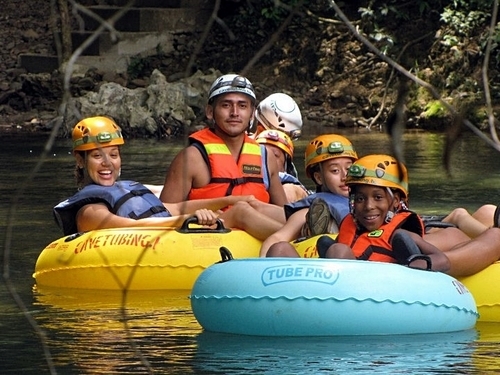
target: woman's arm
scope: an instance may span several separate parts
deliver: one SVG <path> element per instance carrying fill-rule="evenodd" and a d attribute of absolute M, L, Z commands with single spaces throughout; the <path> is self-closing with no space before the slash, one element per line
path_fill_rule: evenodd
<path fill-rule="evenodd" d="M 249 202 L 257 199 L 252 195 L 246 195 L 244 196 L 229 196 L 217 198 L 203 199 L 199 199 L 191 200 L 175 203 L 164 203 L 164 205 L 167 209 L 172 215 L 176 215 L 191 214 L 200 209 L 207 209 L 215 211 L 234 205 L 236 202 L 241 201 Z"/>
<path fill-rule="evenodd" d="M 98 203 L 99 204 L 90 204 L 86 205 L 79 210 L 76 218 L 78 231 L 87 231 L 99 229 L 126 227 L 180 227 L 188 217 L 193 216 L 188 214 L 169 217 L 153 217 L 137 220 L 118 216 L 110 212 L 106 205 Z M 203 225 L 211 225 L 215 224 L 219 214 L 210 210 L 202 209 L 196 211 L 195 215 L 198 219 L 198 224 Z"/>

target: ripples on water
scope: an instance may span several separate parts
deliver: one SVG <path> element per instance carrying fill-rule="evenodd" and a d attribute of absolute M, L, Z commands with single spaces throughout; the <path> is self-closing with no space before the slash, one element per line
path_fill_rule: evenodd
<path fill-rule="evenodd" d="M 44 246 L 61 235 L 51 216 L 51 206 L 75 192 L 72 176 L 74 162 L 69 150 L 70 142 L 59 140 L 33 181 L 27 184 L 11 219 L 12 237 L 10 243 L 2 241 L 2 253 L 7 243 L 11 250 L 10 277 L 27 308 L 45 333 L 57 373 L 64 374 L 142 374 L 149 372 L 141 360 L 141 354 L 156 374 L 271 374 L 408 373 L 417 374 L 480 373 L 500 371 L 500 324 L 479 324 L 472 330 L 447 334 L 374 337 L 300 338 L 272 338 L 250 337 L 203 332 L 192 314 L 186 292 L 165 292 L 131 293 L 127 295 L 126 316 L 121 312 L 121 295 L 117 293 L 41 289 L 33 288 L 32 274 L 37 256 Z M 422 213 L 445 212 L 459 205 L 474 209 L 485 203 L 500 202 L 500 160 L 497 153 L 475 139 L 460 142 L 453 153 L 452 166 L 453 178 L 447 176 L 441 164 L 443 139 L 440 135 L 412 133 L 405 136 L 410 183 L 412 208 Z M 2 283 L 0 287 L 0 357 L 2 374 L 39 374 L 48 372 L 40 341 Z M 39 139 L 2 138 L 0 165 L 4 176 L 0 183 L 0 208 L 5 213 L 11 208 L 12 193 L 23 186 L 27 173 L 36 163 L 43 146 Z M 122 178 L 161 184 L 169 162 L 180 147 L 164 141 L 132 140 L 124 148 Z M 388 141 L 385 135 L 377 133 L 348 133 L 360 155 L 377 152 L 387 153 Z M 302 155 L 308 140 L 306 135 L 296 145 L 296 163 L 300 174 L 304 176 Z M 124 318 L 130 329 L 128 334 L 124 328 Z"/>
<path fill-rule="evenodd" d="M 271 374 L 370 373 L 389 374 L 408 373 L 419 374 L 456 372 L 461 373 L 480 373 L 500 366 L 497 358 L 500 326 L 483 324 L 474 329 L 461 332 L 441 334 L 389 336 L 298 338 L 267 338 L 202 332 L 191 313 L 187 292 L 136 292 L 128 294 L 126 315 L 122 315 L 120 308 L 122 295 L 117 292 L 92 292 L 47 288 L 34 291 L 35 300 L 32 306 L 42 314 L 36 319 L 47 334 L 55 365 L 61 373 L 104 373 L 108 374 L 133 373 L 145 373 L 145 367 L 128 342 L 128 336 L 122 327 L 125 318 L 135 344 L 152 368 L 160 373 L 177 374 L 191 373 L 202 374 Z"/>

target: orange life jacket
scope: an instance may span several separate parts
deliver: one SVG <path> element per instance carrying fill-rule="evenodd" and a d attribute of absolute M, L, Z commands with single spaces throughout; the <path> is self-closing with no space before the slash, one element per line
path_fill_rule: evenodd
<path fill-rule="evenodd" d="M 336 239 L 338 243 L 342 243 L 350 246 L 356 258 L 360 260 L 366 260 L 393 263 L 402 263 L 405 261 L 393 249 L 391 243 L 392 236 L 395 230 L 399 228 L 408 230 L 422 236 L 424 232 L 423 222 L 418 215 L 410 211 L 401 211 L 394 215 L 391 221 L 383 225 L 378 229 L 371 232 L 360 232 L 355 222 L 352 215 L 347 215 L 343 220 L 339 229 L 339 234 Z"/>
<path fill-rule="evenodd" d="M 187 196 L 189 200 L 195 199 L 214 198 L 232 195 L 254 195 L 256 199 L 269 203 L 270 197 L 264 182 L 264 173 L 268 173 L 267 167 L 263 162 L 262 149 L 258 143 L 246 135 L 244 143 L 237 162 L 236 163 L 227 146 L 222 139 L 211 130 L 207 128 L 194 133 L 190 137 L 190 143 L 196 145 L 201 143 L 204 147 L 198 147 L 202 153 L 209 167 L 211 174 L 211 179 L 208 184 L 200 188 L 192 188 Z"/>

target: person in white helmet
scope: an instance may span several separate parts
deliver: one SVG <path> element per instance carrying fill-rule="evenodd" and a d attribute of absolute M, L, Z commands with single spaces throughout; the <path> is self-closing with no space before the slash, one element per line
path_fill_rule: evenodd
<path fill-rule="evenodd" d="M 287 134 L 293 141 L 301 137 L 303 124 L 301 112 L 295 100 L 288 95 L 283 93 L 273 93 L 261 101 L 258 105 L 255 111 L 255 118 L 257 121 L 255 128 L 254 137 L 264 130 L 279 130 Z"/>
<path fill-rule="evenodd" d="M 253 127 L 254 131 L 250 136 L 256 139 L 263 131 L 270 130 L 277 130 L 286 134 L 292 141 L 297 139 L 301 136 L 303 123 L 300 110 L 295 100 L 288 95 L 283 93 L 273 93 L 259 103 L 255 111 L 255 115 L 256 123 Z M 294 177 L 298 178 L 298 173 L 292 159 L 287 166 L 286 172 Z"/>
<path fill-rule="evenodd" d="M 274 153 L 269 153 L 247 134 L 248 129 L 254 118 L 256 96 L 252 85 L 247 78 L 234 74 L 228 74 L 215 79 L 209 91 L 208 105 L 205 112 L 210 126 L 189 136 L 189 144 L 173 160 L 166 176 L 160 199 L 165 203 L 174 203 L 188 200 L 214 198 L 228 196 L 253 196 L 257 198 L 251 203 L 241 201 L 227 209 L 221 217 L 226 226 L 243 229 L 259 238 L 264 238 L 280 227 L 285 221 L 283 206 L 288 202 L 278 174 L 278 165 Z M 258 214 L 246 215 L 247 211 L 258 212 Z"/>

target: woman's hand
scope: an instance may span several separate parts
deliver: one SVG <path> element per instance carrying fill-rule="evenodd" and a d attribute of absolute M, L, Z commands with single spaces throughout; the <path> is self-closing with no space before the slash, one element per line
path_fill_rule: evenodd
<path fill-rule="evenodd" d="M 206 209 L 200 209 L 195 211 L 195 215 L 197 218 L 199 226 L 200 225 L 210 226 L 216 224 L 218 218 L 222 212 L 220 210 L 216 212 Z"/>

